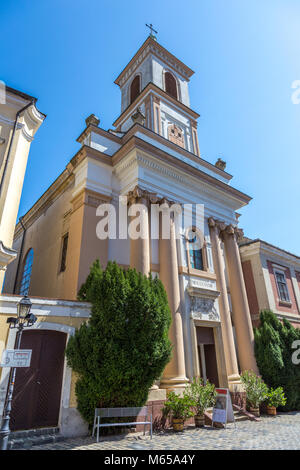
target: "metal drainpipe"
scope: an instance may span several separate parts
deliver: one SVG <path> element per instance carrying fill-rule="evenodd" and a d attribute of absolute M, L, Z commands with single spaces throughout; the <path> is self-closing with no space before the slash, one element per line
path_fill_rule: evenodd
<path fill-rule="evenodd" d="M 36 100 L 34 99 L 16 113 L 16 116 L 13 129 L 12 135 L 10 141 L 9 147 L 6 158 L 4 163 L 4 167 L 1 179 L 0 186 L 0 199 L 3 187 L 5 176 L 7 169 L 11 151 L 12 147 L 12 145 L 20 114 L 32 105 L 35 104 Z"/>
<path fill-rule="evenodd" d="M 21 217 L 20 216 L 19 221 L 23 230 L 23 233 L 21 245 L 19 253 L 19 258 L 16 273 L 14 282 L 13 293 L 14 295 L 16 292 L 16 290 L 19 272 L 21 261 L 23 253 L 24 241 L 26 232 L 26 228 L 23 223 L 22 221 L 23 217 Z"/>

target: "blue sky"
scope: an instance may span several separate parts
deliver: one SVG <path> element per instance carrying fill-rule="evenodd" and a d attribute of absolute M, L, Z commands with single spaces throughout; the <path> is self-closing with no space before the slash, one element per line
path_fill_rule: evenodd
<path fill-rule="evenodd" d="M 213 163 L 220 156 L 227 161 L 227 171 L 233 175 L 232 185 L 252 196 L 253 200 L 242 212 L 240 224 L 250 238 L 258 237 L 299 255 L 298 238 L 300 231 L 299 204 L 300 106 L 291 102 L 293 80 L 300 80 L 300 0 L 165 0 L 146 2 L 134 0 L 121 1 L 77 0 L 7 0 L 0 3 L 1 79 L 11 86 L 38 98 L 38 108 L 48 115 L 31 147 L 19 214 L 24 214 L 58 175 L 79 148 L 76 139 L 85 126 L 84 119 L 91 113 L 99 115 L 103 129 L 111 128 L 113 122 L 120 112 L 120 94 L 114 80 L 147 37 L 146 23 L 152 22 L 158 31 L 158 41 L 196 72 L 190 83 L 191 107 L 201 114 L 198 125 L 200 149 L 203 158 Z"/>

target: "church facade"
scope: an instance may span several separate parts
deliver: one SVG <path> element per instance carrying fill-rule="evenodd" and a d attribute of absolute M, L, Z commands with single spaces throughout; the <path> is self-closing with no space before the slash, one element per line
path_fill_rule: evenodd
<path fill-rule="evenodd" d="M 163 47 L 150 35 L 115 81 L 121 92 L 121 113 L 114 123 L 114 130 L 104 130 L 99 125 L 99 119 L 92 115 L 86 120 L 86 126 L 77 140 L 81 146 L 64 170 L 22 219 L 22 225 L 18 224 L 15 231 L 14 248 L 18 253 L 18 259 L 10 264 L 3 291 L 5 295 L 16 294 L 74 301 L 93 261 L 98 258 L 104 268 L 110 259 L 125 267 L 130 266 L 145 274 L 158 275 L 167 291 L 172 317 L 170 336 L 173 346 L 173 355 L 160 380 L 151 391 L 151 399 L 165 396 L 165 390 L 181 390 L 194 375 L 209 379 L 218 386 L 228 387 L 233 391 L 241 390 L 239 373 L 247 368 L 257 371 L 253 347 L 254 340 L 238 245 L 242 232 L 238 227 L 237 211 L 250 202 L 250 197 L 230 185 L 232 176 L 226 172 L 224 162 L 219 161 L 214 165 L 201 158 L 197 133 L 197 121 L 199 114 L 190 107 L 189 84 L 193 71 Z M 192 227 L 194 236 L 202 239 L 201 248 L 192 250 L 188 231 L 182 230 L 179 237 L 175 234 L 174 217 L 170 217 L 169 237 L 161 237 L 161 226 L 158 238 L 152 238 L 151 204 L 163 205 L 168 210 L 173 204 L 190 209 L 190 220 L 195 221 L 195 206 L 202 206 L 201 231 L 198 226 Z M 101 238 L 96 232 L 101 217 L 99 209 L 104 204 L 113 206 L 118 217 L 121 211 L 120 198 L 126 196 L 128 203 L 129 221 L 135 220 L 130 208 L 141 203 L 146 210 L 140 220 L 140 230 L 147 236 L 136 238 L 124 236 Z M 86 321 L 86 314 L 81 318 L 79 313 L 76 322 Z"/>

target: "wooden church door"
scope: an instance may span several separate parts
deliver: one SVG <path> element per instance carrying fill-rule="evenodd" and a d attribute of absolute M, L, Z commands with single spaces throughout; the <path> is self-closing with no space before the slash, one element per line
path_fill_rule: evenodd
<path fill-rule="evenodd" d="M 21 430 L 57 426 L 59 417 L 64 363 L 64 354 L 66 342 L 66 334 L 61 332 L 50 330 L 24 330 L 22 336 L 21 349 L 32 349 L 31 365 L 27 368 L 18 368 L 17 371 L 13 397 L 11 417 L 11 430 Z"/>

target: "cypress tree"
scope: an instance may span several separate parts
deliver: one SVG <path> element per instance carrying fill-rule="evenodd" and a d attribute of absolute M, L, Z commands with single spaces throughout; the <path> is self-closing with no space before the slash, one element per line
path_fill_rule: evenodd
<path fill-rule="evenodd" d="M 92 265 L 88 278 L 79 291 L 78 299 L 92 303 L 90 321 L 83 324 L 69 340 L 66 351 L 68 365 L 79 375 L 75 388 L 79 412 L 92 425 L 95 407 L 110 407 L 143 406 L 147 400 L 149 389 L 160 376 L 171 357 L 171 344 L 168 338 L 171 317 L 165 290 L 159 279 L 145 276 L 132 269 L 124 270 L 115 263 L 109 262 L 105 270 L 101 269 L 99 260 Z"/>
<path fill-rule="evenodd" d="M 273 312 L 265 310 L 260 313 L 260 326 L 254 329 L 255 343 L 255 354 L 258 366 L 263 379 L 269 387 L 275 388 L 282 386 L 287 398 L 287 402 L 283 409 L 285 411 L 296 410 L 300 410 L 300 365 L 293 364 L 292 359 L 293 352 L 292 345 L 295 340 L 300 340 L 300 329 L 294 328 L 289 321 L 285 319 L 281 322 Z"/>

